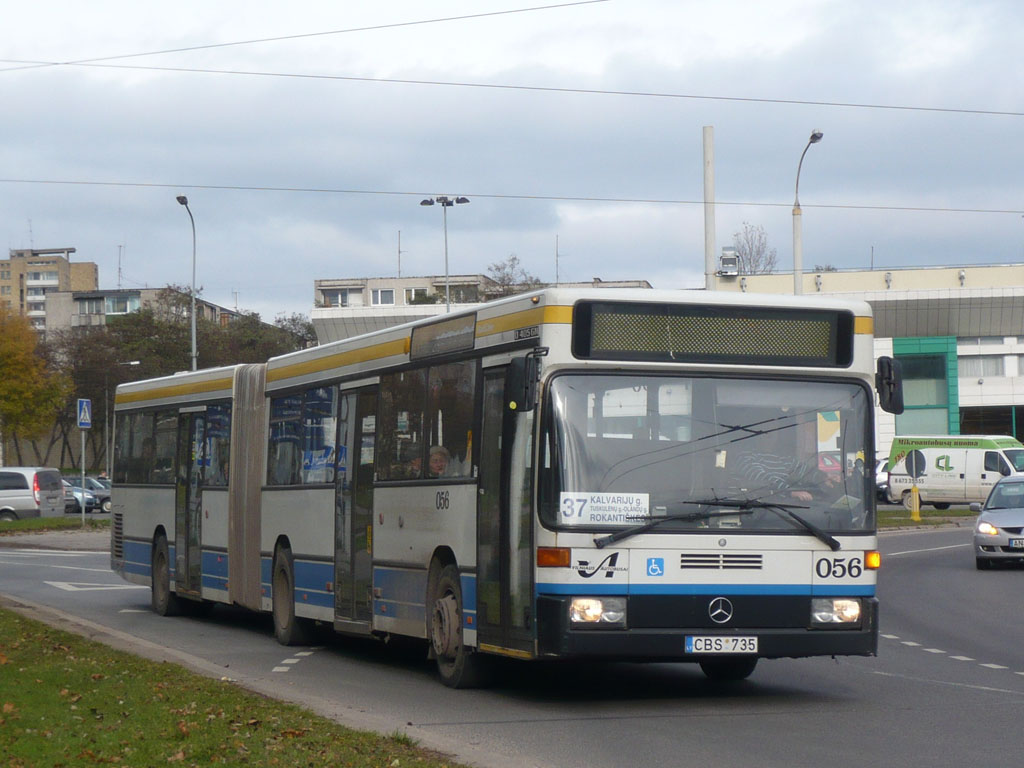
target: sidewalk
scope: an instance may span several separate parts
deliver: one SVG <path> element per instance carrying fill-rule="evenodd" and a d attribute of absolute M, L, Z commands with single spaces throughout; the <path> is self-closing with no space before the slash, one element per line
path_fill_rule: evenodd
<path fill-rule="evenodd" d="M 109 551 L 111 534 L 109 530 L 67 530 L 65 531 L 31 532 L 0 536 L 0 548 L 20 548 L 95 551 Z"/>

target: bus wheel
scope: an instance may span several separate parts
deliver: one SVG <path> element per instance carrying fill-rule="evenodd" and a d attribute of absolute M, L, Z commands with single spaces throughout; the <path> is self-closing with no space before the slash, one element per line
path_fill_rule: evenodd
<path fill-rule="evenodd" d="M 177 615 L 181 612 L 180 601 L 176 595 L 171 592 L 169 573 L 169 562 L 168 545 L 165 537 L 161 534 L 154 544 L 152 556 L 151 591 L 151 604 L 153 611 L 162 616 L 170 616 Z"/>
<path fill-rule="evenodd" d="M 441 681 L 447 686 L 454 688 L 470 688 L 480 686 L 484 681 L 484 660 L 477 654 L 467 650 L 463 644 L 462 627 L 462 604 L 461 585 L 457 568 L 453 565 L 448 565 L 441 571 L 432 598 L 431 643 Z"/>
<path fill-rule="evenodd" d="M 708 678 L 715 681 L 737 681 L 746 679 L 752 674 L 758 662 L 757 658 L 751 659 L 723 659 L 707 660 L 699 662 L 701 669 Z"/>
<path fill-rule="evenodd" d="M 294 591 L 294 566 L 291 550 L 286 547 L 280 547 L 274 559 L 272 582 L 272 610 L 275 636 L 279 643 L 286 646 L 306 644 L 307 636 L 305 621 L 295 616 Z"/>

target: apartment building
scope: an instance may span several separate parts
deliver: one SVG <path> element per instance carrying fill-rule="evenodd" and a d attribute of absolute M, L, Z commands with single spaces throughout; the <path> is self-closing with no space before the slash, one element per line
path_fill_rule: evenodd
<path fill-rule="evenodd" d="M 190 303 L 188 294 L 180 294 L 179 301 L 169 303 L 161 300 L 165 289 L 142 288 L 138 289 L 123 289 L 72 291 L 56 291 L 46 294 L 45 329 L 47 333 L 73 328 L 105 326 L 109 318 L 134 312 L 144 308 L 161 308 L 187 321 Z M 238 311 L 225 308 L 197 297 L 196 304 L 196 317 L 225 326 L 240 315 Z"/>
<path fill-rule="evenodd" d="M 45 332 L 48 294 L 58 291 L 85 291 L 98 289 L 98 266 L 92 262 L 71 262 L 71 255 L 75 253 L 76 248 L 55 248 L 51 249 L 10 249 L 8 258 L 0 262 L 0 302 L 6 305 L 11 311 L 28 317 L 31 325 L 41 333 Z"/>
<path fill-rule="evenodd" d="M 445 313 L 449 306 L 462 308 L 506 295 L 510 291 L 485 274 L 432 276 L 325 279 L 314 280 L 314 305 L 311 318 L 319 343 L 323 344 L 412 321 L 436 316 Z M 561 287 L 652 288 L 646 280 L 608 281 L 594 278 L 584 283 L 559 283 Z"/>

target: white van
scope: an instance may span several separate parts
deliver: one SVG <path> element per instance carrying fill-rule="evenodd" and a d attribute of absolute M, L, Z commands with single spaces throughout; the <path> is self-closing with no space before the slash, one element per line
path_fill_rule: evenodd
<path fill-rule="evenodd" d="M 922 504 L 930 504 L 937 509 L 946 509 L 952 504 L 967 504 L 985 501 L 993 485 L 1003 476 L 1024 473 L 1024 445 L 1010 436 L 948 435 L 944 436 L 897 436 L 893 441 L 889 457 L 889 499 L 895 503 L 902 502 L 908 509 L 911 504 L 911 489 L 915 481 L 908 469 L 908 462 L 917 475 L 916 482 Z"/>
<path fill-rule="evenodd" d="M 53 468 L 35 467 L 0 467 L 0 521 L 11 521 L 31 517 L 51 517 L 63 515 L 65 510 L 63 487 L 59 471 Z"/>

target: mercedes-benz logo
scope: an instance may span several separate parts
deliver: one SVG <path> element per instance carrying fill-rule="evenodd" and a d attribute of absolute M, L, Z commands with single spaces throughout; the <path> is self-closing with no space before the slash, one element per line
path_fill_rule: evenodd
<path fill-rule="evenodd" d="M 718 624 L 723 624 L 729 622 L 733 616 L 733 605 L 729 599 L 722 597 L 717 597 L 709 603 L 708 611 L 710 619 Z"/>

